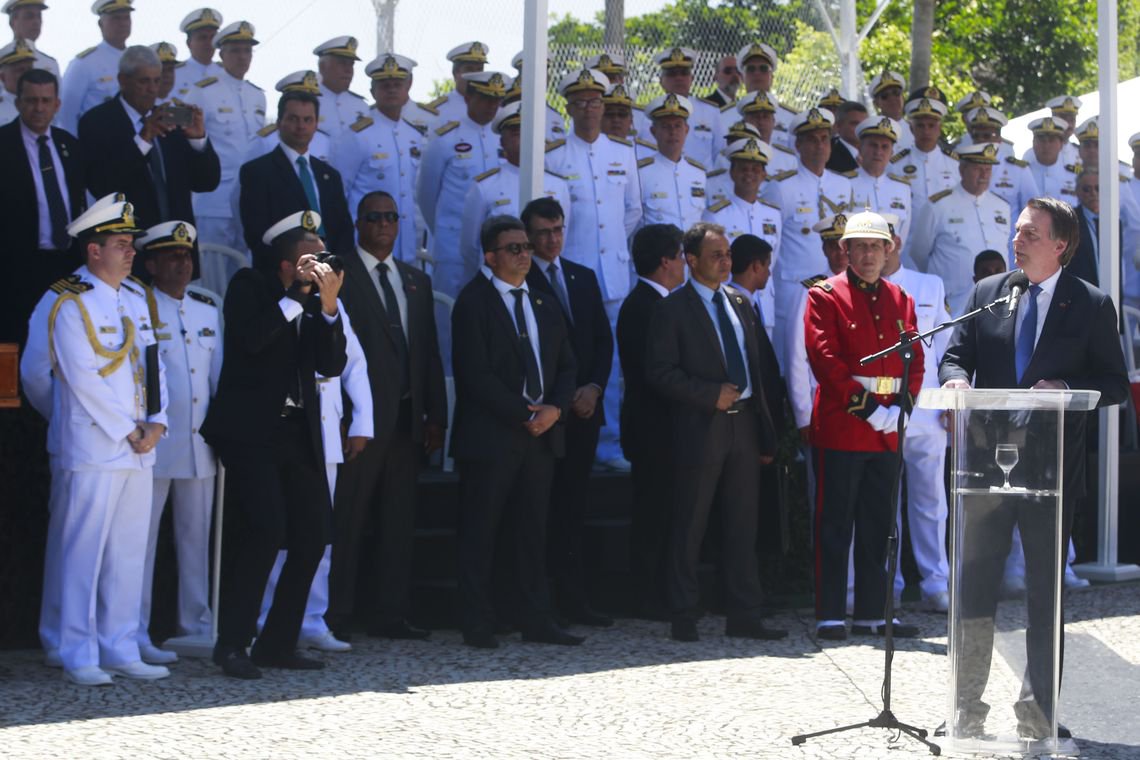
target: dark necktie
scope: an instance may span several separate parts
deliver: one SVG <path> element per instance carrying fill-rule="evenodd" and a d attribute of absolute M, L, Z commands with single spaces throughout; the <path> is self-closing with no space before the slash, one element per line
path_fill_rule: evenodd
<path fill-rule="evenodd" d="M 568 320 L 572 323 L 573 319 L 568 294 L 560 276 L 559 268 L 556 262 L 551 262 L 548 267 L 547 271 L 551 284 Z"/>
<path fill-rule="evenodd" d="M 524 393 L 530 400 L 537 400 L 542 394 L 542 386 L 537 359 L 529 338 L 527 324 L 522 300 L 526 292 L 522 288 L 510 290 L 515 299 L 514 314 L 519 338 L 520 348 L 524 357 L 525 371 L 525 382 Z"/>
<path fill-rule="evenodd" d="M 733 324 L 728 314 L 723 293 L 719 290 L 714 293 L 713 298 L 718 317 L 718 324 L 724 351 L 728 380 L 742 392 L 747 386 L 748 382 L 744 361 Z"/>
<path fill-rule="evenodd" d="M 66 250 L 69 246 L 70 239 L 66 229 L 68 222 L 68 217 L 65 204 L 61 192 L 54 162 L 49 148 L 47 135 L 40 135 L 37 139 L 39 149 L 38 153 L 40 169 L 49 212 L 51 231 L 51 238 L 54 249 L 59 250 Z"/>
<path fill-rule="evenodd" d="M 761 302 L 758 300 L 753 301 L 755 310 L 759 323 L 760 328 L 764 330 L 765 326 L 764 315 Z"/>
<path fill-rule="evenodd" d="M 1017 380 L 1021 381 L 1034 353 L 1037 329 L 1038 313 L 1037 296 L 1041 290 L 1040 285 L 1031 285 L 1028 294 L 1028 298 L 1022 301 L 1026 311 L 1016 343 L 1015 352 L 1015 365 Z"/>
<path fill-rule="evenodd" d="M 156 221 L 168 221 L 170 217 L 170 211 L 166 179 L 159 138 L 155 137 L 152 142 L 152 148 L 147 154 L 148 167 L 155 187 L 157 205 L 161 219 Z M 145 119 L 140 120 L 145 126 Z"/>
<path fill-rule="evenodd" d="M 310 169 L 308 159 L 304 156 L 298 156 L 296 162 L 299 168 L 299 176 L 307 201 L 309 210 L 320 213 L 320 209 L 316 193 L 314 179 Z M 326 234 L 323 220 L 316 233 L 322 237 Z"/>
<path fill-rule="evenodd" d="M 391 331 L 396 338 L 397 348 L 401 365 L 401 372 L 402 392 L 406 393 L 410 388 L 410 381 L 406 338 L 395 292 L 390 281 L 390 265 L 386 262 L 382 262 L 377 265 L 376 270 L 383 295 L 384 304 Z"/>

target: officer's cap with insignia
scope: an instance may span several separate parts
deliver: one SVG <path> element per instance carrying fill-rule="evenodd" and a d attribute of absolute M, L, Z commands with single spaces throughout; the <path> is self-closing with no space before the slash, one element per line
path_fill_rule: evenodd
<path fill-rule="evenodd" d="M 197 236 L 196 228 L 188 222 L 177 220 L 172 220 L 148 228 L 145 232 L 137 241 L 136 245 L 146 252 L 182 248 L 192 248 Z"/>
<path fill-rule="evenodd" d="M 864 119 L 856 128 L 856 134 L 858 138 L 870 136 L 879 136 L 884 137 L 894 142 L 898 141 L 901 130 L 900 124 L 895 120 L 885 116 L 876 116 Z"/>
<path fill-rule="evenodd" d="M 644 108 L 647 114 L 652 120 L 667 117 L 680 117 L 687 120 L 692 110 L 691 102 L 687 98 L 672 93 L 668 93 L 654 99 Z"/>
<path fill-rule="evenodd" d="M 936 118 L 941 120 L 948 112 L 947 106 L 940 100 L 923 97 L 915 99 L 909 100 L 904 107 L 905 114 L 908 119 L 920 117 L 927 117 Z"/>
<path fill-rule="evenodd" d="M 8 0 L 4 4 L 0 11 L 11 14 L 15 10 L 26 7 L 37 7 L 43 9 L 48 9 L 45 0 Z"/>
<path fill-rule="evenodd" d="M 521 102 L 514 102 L 499 109 L 492 121 L 491 125 L 492 131 L 496 134 L 501 134 L 504 129 L 511 127 L 521 127 Z"/>
<path fill-rule="evenodd" d="M 475 63 L 486 64 L 489 50 L 488 46 L 481 42 L 475 41 L 470 41 L 457 46 L 448 52 L 446 58 L 454 64 L 459 63 Z"/>
<path fill-rule="evenodd" d="M 745 121 L 741 120 L 734 123 L 730 126 L 726 134 L 727 141 L 731 142 L 736 140 L 759 139 L 763 140 L 759 129 Z"/>
<path fill-rule="evenodd" d="M 216 29 L 220 28 L 223 22 L 223 15 L 218 11 L 211 8 L 200 8 L 189 13 L 182 21 L 180 25 L 180 31 L 187 34 L 198 29 L 205 28 L 209 28 Z"/>
<path fill-rule="evenodd" d="M 179 63 L 177 55 L 178 53 L 176 46 L 171 43 L 165 41 L 151 44 L 150 49 L 154 51 L 158 57 L 160 62 L 164 63 Z"/>
<path fill-rule="evenodd" d="M 133 205 L 123 200 L 113 200 L 122 197 L 121 194 L 113 194 L 98 201 L 68 225 L 67 232 L 72 238 L 81 238 L 98 234 L 126 234 L 134 236 L 142 235 L 144 231 L 137 226 L 135 218 Z"/>
<path fill-rule="evenodd" d="M 607 75 L 626 75 L 627 69 L 625 57 L 619 53 L 601 53 L 587 59 L 584 64 L 585 68 L 596 69 Z"/>
<path fill-rule="evenodd" d="M 766 60 L 771 66 L 774 72 L 778 64 L 778 57 L 773 47 L 764 43 L 757 42 L 745 46 L 740 49 L 737 54 L 737 66 L 743 68 L 747 61 L 752 58 L 760 58 Z"/>
<path fill-rule="evenodd" d="M 95 0 L 91 7 L 92 12 L 97 15 L 106 15 L 119 12 L 133 12 L 133 0 Z"/>
<path fill-rule="evenodd" d="M 1008 124 L 1008 119 L 1001 111 L 989 106 L 980 106 L 969 111 L 964 115 L 964 120 L 968 129 L 976 127 L 986 126 L 1000 129 Z"/>
<path fill-rule="evenodd" d="M 910 92 L 907 98 L 907 103 L 924 99 L 940 102 L 945 107 L 947 112 L 949 107 L 947 98 L 944 92 L 936 86 L 928 85 L 928 86 L 916 89 Z"/>
<path fill-rule="evenodd" d="M 349 36 L 340 36 L 331 39 L 314 48 L 313 54 L 319 57 L 327 55 L 337 57 L 346 58 L 355 61 L 362 60 L 357 56 L 358 41 L 355 37 Z"/>
<path fill-rule="evenodd" d="M 998 150 L 997 145 L 990 143 L 980 143 L 959 147 L 955 153 L 960 161 L 971 163 L 987 165 L 994 165 L 998 163 Z"/>
<path fill-rule="evenodd" d="M 239 21 L 233 23 L 218 31 L 213 41 L 214 47 L 220 49 L 224 44 L 231 43 L 249 43 L 256 46 L 259 42 L 255 37 L 255 30 L 253 25 L 246 21 Z"/>
<path fill-rule="evenodd" d="M 809 132 L 822 129 L 830 130 L 834 125 L 835 121 L 833 113 L 825 108 L 811 108 L 796 115 L 789 124 L 789 131 L 796 136 Z"/>
<path fill-rule="evenodd" d="M 742 115 L 750 113 L 765 112 L 777 113 L 778 102 L 775 96 L 771 93 L 758 90 L 747 94 L 738 100 L 735 107 L 738 113 Z"/>
<path fill-rule="evenodd" d="M 843 234 L 840 239 L 845 240 L 856 238 L 880 239 L 890 242 L 892 239 L 887 221 L 880 214 L 870 211 L 863 211 L 852 215 L 847 218 Z"/>
<path fill-rule="evenodd" d="M 847 216 L 841 212 L 827 217 L 814 224 L 812 230 L 820 235 L 823 240 L 838 240 L 843 236 L 847 221 Z"/>
<path fill-rule="evenodd" d="M 1128 141 L 1128 145 L 1135 151 L 1140 151 L 1140 132 L 1138 132 L 1129 137 Z"/>
<path fill-rule="evenodd" d="M 833 87 L 821 93 L 818 105 L 830 109 L 834 109 L 841 105 L 845 102 L 845 98 L 842 96 L 837 88 Z"/>
<path fill-rule="evenodd" d="M 483 95 L 494 98 L 504 98 L 511 87 L 512 81 L 511 77 L 500 72 L 492 71 L 483 71 L 466 73 L 462 75 L 467 84 L 468 90 Z"/>
<path fill-rule="evenodd" d="M 16 39 L 1 48 L 0 49 L 0 67 L 24 61 L 35 61 L 37 58 L 35 51 L 34 45 L 31 40 L 21 39 Z"/>
<path fill-rule="evenodd" d="M 405 80 L 412 77 L 413 70 L 417 64 L 415 60 L 395 53 L 385 52 L 380 54 L 365 67 L 365 73 L 374 81 L 393 79 Z"/>
<path fill-rule="evenodd" d="M 1098 117 L 1094 116 L 1087 119 L 1078 126 L 1074 133 L 1080 143 L 1093 142 L 1099 142 L 1099 132 Z"/>
<path fill-rule="evenodd" d="M 1053 114 L 1063 113 L 1076 115 L 1082 106 L 1082 102 L 1079 97 L 1066 95 L 1062 95 L 1050 99 L 1045 105 L 1050 109 Z"/>
<path fill-rule="evenodd" d="M 266 245 L 272 245 L 274 240 L 279 236 L 285 233 L 298 228 L 315 233 L 320 228 L 322 220 L 318 211 L 305 210 L 288 215 L 267 229 L 262 236 L 262 242 Z"/>
<path fill-rule="evenodd" d="M 990 94 L 983 91 L 977 90 L 958 100 L 955 104 L 955 110 L 961 113 L 966 113 L 975 109 L 992 105 L 992 98 Z"/>
<path fill-rule="evenodd" d="M 1062 139 L 1069 127 L 1067 123 L 1058 117 L 1050 116 L 1045 116 L 1034 120 L 1029 123 L 1028 128 L 1035 136 L 1040 135 L 1054 135 Z"/>
<path fill-rule="evenodd" d="M 723 149 L 722 154 L 731 161 L 743 161 L 759 163 L 766 165 L 769 160 L 771 152 L 770 146 L 762 140 L 754 138 L 735 140 L 730 143 Z"/>
<path fill-rule="evenodd" d="M 634 105 L 634 101 L 625 84 L 614 84 L 608 88 L 603 95 L 602 100 L 604 105 L 609 106 L 611 105 L 631 107 Z"/>
<path fill-rule="evenodd" d="M 276 83 L 275 88 L 278 92 L 284 93 L 289 92 L 300 92 L 319 96 L 320 90 L 317 72 L 310 70 L 299 70 L 285 76 Z"/>
<path fill-rule="evenodd" d="M 696 52 L 689 48 L 679 47 L 674 47 L 659 52 L 654 58 L 654 62 L 663 70 L 678 68 L 692 68 L 696 60 Z"/>
<path fill-rule="evenodd" d="M 604 93 L 609 89 L 610 81 L 600 70 L 584 68 L 569 72 L 560 82 L 558 88 L 560 95 L 567 96 L 578 92 L 591 91 Z"/>
<path fill-rule="evenodd" d="M 901 73 L 889 70 L 885 70 L 872 79 L 870 86 L 872 96 L 876 96 L 880 94 L 885 90 L 889 88 L 896 87 L 901 90 L 905 88 L 906 83 Z"/>

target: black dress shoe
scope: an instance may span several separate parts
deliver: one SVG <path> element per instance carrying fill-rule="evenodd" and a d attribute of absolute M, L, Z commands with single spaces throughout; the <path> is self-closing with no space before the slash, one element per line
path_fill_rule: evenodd
<path fill-rule="evenodd" d="M 892 634 L 893 638 L 919 638 L 921 635 L 920 629 L 914 625 L 895 623 L 892 627 Z M 885 625 L 852 625 L 851 630 L 852 635 L 873 636 L 885 636 Z"/>
<path fill-rule="evenodd" d="M 563 613 L 568 620 L 573 623 L 594 627 L 610 627 L 614 625 L 614 619 L 595 610 L 586 605 L 563 609 Z"/>
<path fill-rule="evenodd" d="M 759 620 L 737 620 L 729 619 L 726 623 L 725 636 L 732 638 L 745 638 L 761 640 L 778 640 L 786 638 L 788 634 L 786 630 L 768 628 Z"/>
<path fill-rule="evenodd" d="M 1034 702 L 1022 700 L 1014 703 L 1014 711 L 1018 721 L 1018 736 L 1027 739 L 1044 739 L 1052 735 L 1052 729 L 1051 722 L 1038 705 Z M 1057 723 L 1057 738 L 1066 739 L 1071 739 L 1072 735 L 1070 730 L 1062 724 Z"/>
<path fill-rule="evenodd" d="M 817 628 L 816 634 L 816 638 L 831 641 L 841 641 L 846 640 L 848 636 L 845 625 L 828 625 Z"/>
<path fill-rule="evenodd" d="M 481 649 L 497 649 L 499 646 L 499 642 L 492 633 L 484 631 L 474 631 L 472 632 L 463 632 L 463 638 L 464 644 L 471 647 Z"/>
<path fill-rule="evenodd" d="M 671 639 L 682 642 L 695 642 L 699 641 L 699 636 L 696 621 L 689 619 L 682 619 L 678 620 L 674 620 L 671 625 Z"/>
<path fill-rule="evenodd" d="M 430 638 L 431 631 L 414 627 L 405 620 L 371 626 L 367 632 L 369 636 L 374 637 L 401 640 L 424 640 Z"/>
<path fill-rule="evenodd" d="M 246 680 L 260 679 L 262 675 L 258 667 L 254 664 L 243 650 L 215 650 L 212 658 L 214 663 L 223 669 L 224 674 L 230 677 Z"/>
<path fill-rule="evenodd" d="M 261 667 L 291 670 L 318 670 L 325 668 L 325 663 L 320 660 L 303 656 L 296 652 L 267 654 L 258 652 L 255 648 L 250 657 L 252 663 Z"/>
<path fill-rule="evenodd" d="M 522 634 L 522 641 L 526 642 L 573 646 L 581 645 L 585 641 L 585 637 L 576 636 L 562 629 L 553 623 L 548 624 L 525 630 Z"/>

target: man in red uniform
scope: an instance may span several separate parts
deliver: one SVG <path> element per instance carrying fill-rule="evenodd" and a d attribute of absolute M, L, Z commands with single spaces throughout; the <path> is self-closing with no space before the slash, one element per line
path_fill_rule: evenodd
<path fill-rule="evenodd" d="M 811 438 L 816 454 L 817 482 L 815 528 L 817 637 L 837 641 L 846 639 L 845 616 L 848 553 L 854 531 L 855 598 L 852 634 L 883 635 L 883 606 L 888 587 L 885 563 L 887 539 L 894 510 L 890 492 L 895 472 L 896 426 L 906 393 L 917 397 L 923 377 L 923 353 L 917 343 L 907 379 L 903 380 L 901 359 L 895 354 L 862 367 L 858 360 L 896 343 L 902 330 L 915 331 L 916 319 L 914 302 L 900 287 L 880 278 L 891 239 L 888 223 L 878 214 L 867 212 L 850 215 L 840 244 L 850 257 L 847 271 L 817 283 L 809 290 L 805 318 L 805 340 L 810 366 L 818 381 L 811 422 Z M 918 628 L 894 623 L 895 637 L 917 637 Z"/>

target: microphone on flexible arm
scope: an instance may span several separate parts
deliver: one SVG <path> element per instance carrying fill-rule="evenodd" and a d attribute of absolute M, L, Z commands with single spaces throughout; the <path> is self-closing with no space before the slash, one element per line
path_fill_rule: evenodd
<path fill-rule="evenodd" d="M 1008 306 L 1008 316 L 1015 315 L 1018 302 L 1027 290 L 1029 286 L 1029 281 L 1027 276 L 1022 270 L 1016 270 L 1009 278 L 1007 282 L 1010 288 L 1010 291 L 1007 302 Z"/>

